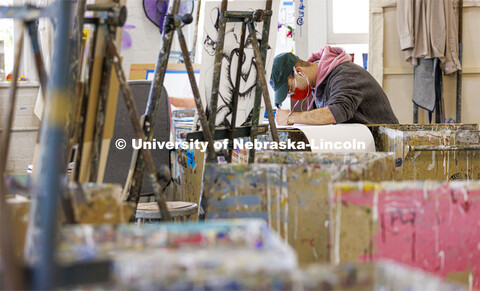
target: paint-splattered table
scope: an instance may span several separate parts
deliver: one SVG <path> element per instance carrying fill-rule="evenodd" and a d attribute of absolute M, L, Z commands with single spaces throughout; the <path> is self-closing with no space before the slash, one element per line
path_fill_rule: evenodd
<path fill-rule="evenodd" d="M 395 179 L 395 168 L 393 153 L 322 154 L 306 152 L 270 152 L 257 152 L 256 159 L 257 163 L 249 165 L 207 165 L 205 170 L 204 189 L 204 208 L 207 219 L 232 218 L 246 218 L 251 217 L 264 219 L 275 230 L 296 250 L 301 265 L 313 262 L 328 262 L 330 245 L 329 238 L 329 183 L 333 181 L 348 180 L 352 181 L 363 180 L 370 180 L 379 181 Z"/>
<path fill-rule="evenodd" d="M 435 180 L 439 181 L 480 179 L 480 145 L 478 124 L 434 124 L 426 125 L 412 124 L 390 125 L 371 125 L 370 127 L 375 139 L 375 143 L 378 151 L 395 152 L 397 175 L 398 180 Z"/>

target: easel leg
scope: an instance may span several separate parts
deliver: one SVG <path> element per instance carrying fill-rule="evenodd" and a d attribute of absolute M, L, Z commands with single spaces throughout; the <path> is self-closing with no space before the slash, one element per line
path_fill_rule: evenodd
<path fill-rule="evenodd" d="M 39 79 L 42 92 L 42 96 L 45 100 L 46 95 L 47 81 L 47 75 L 40 48 L 40 45 L 37 32 L 37 28 L 36 21 L 32 21 L 26 23 L 30 38 L 31 44 L 33 50 L 35 63 Z"/>
<path fill-rule="evenodd" d="M 209 112 L 209 125 L 212 136 L 215 136 L 216 117 L 218 100 L 220 79 L 223 56 L 224 42 L 226 22 L 226 17 L 225 19 L 224 14 L 227 9 L 228 0 L 222 0 L 221 9 L 221 16 L 219 22 L 218 35 L 218 39 L 215 58 L 213 78 L 212 91 Z M 216 152 L 208 152 L 207 160 L 213 163 L 218 162 L 215 153 Z"/>
<path fill-rule="evenodd" d="M 13 73 L 9 95 L 8 103 L 8 108 L 4 117 L 3 127 L 3 131 L 1 133 L 1 141 L 0 162 L 2 169 L 6 170 L 7 157 L 9 149 L 10 136 L 13 123 L 15 105 L 17 99 L 16 95 L 18 78 L 19 72 L 19 66 L 21 59 L 24 37 L 24 26 L 22 23 L 21 29 L 21 33 L 20 38 L 17 44 L 17 49 L 16 53 Z"/>
<path fill-rule="evenodd" d="M 39 77 L 41 94 L 42 94 L 42 98 L 45 104 L 46 98 L 47 83 L 48 81 L 44 63 L 41 55 L 40 46 L 38 38 L 36 21 L 26 22 L 27 29 L 29 33 L 32 49 L 33 49 L 35 62 L 38 76 Z M 38 154 L 43 121 L 40 123 L 38 131 L 36 143 L 33 160 L 34 170 L 35 171 L 36 162 Z M 41 121 L 45 118 L 43 112 Z"/>
<path fill-rule="evenodd" d="M 89 97 L 90 94 L 91 78 L 84 83 L 77 83 L 78 89 L 78 93 L 80 97 L 79 104 L 74 132 L 73 143 L 78 145 L 75 156 L 73 161 L 74 167 L 72 171 L 72 178 L 71 180 L 76 182 L 79 181 L 80 175 L 82 156 L 84 140 L 86 117 L 87 114 Z M 92 41 L 90 42 L 89 53 L 90 54 L 87 59 L 89 71 L 88 76 L 92 76 L 94 63 L 94 58 L 96 43 L 98 27 L 95 25 L 91 33 L 92 37 Z"/>
<path fill-rule="evenodd" d="M 173 29 L 168 32 L 164 32 L 163 43 L 162 49 L 161 49 L 155 70 L 154 79 L 152 82 L 145 114 L 145 126 L 143 127 L 143 131 L 149 141 L 151 141 L 153 137 L 153 133 L 156 120 L 156 116 L 160 101 L 160 96 L 163 89 L 163 84 L 168 61 L 172 43 L 174 30 Z M 134 172 L 128 199 L 130 201 L 134 201 L 137 205 L 141 189 L 145 169 L 143 153 L 144 151 L 139 152 L 135 165 Z M 175 0 L 172 9 L 172 14 L 174 15 L 178 13 L 180 2 L 179 0 Z"/>
<path fill-rule="evenodd" d="M 144 132 L 140 124 L 140 119 L 134 103 L 133 96 L 128 85 L 120 63 L 120 57 L 117 52 L 114 44 L 111 39 L 107 39 L 107 45 L 113 58 L 113 62 L 125 101 L 130 117 L 133 126 L 138 139 L 145 141 L 146 139 Z M 171 219 L 166 203 L 164 191 L 160 185 L 155 169 L 155 167 L 151 153 L 149 150 L 141 150 L 144 162 L 147 169 L 150 174 L 150 177 L 161 215 L 163 220 L 168 221 Z"/>
<path fill-rule="evenodd" d="M 267 97 L 268 101 L 269 102 L 265 101 L 266 110 L 268 116 L 272 134 L 273 140 L 275 140 L 275 136 L 277 136 L 277 143 L 278 141 L 278 135 L 273 118 L 273 111 L 270 104 L 270 101 L 268 93 L 268 88 L 262 87 L 262 83 L 261 81 L 258 85 L 257 83 L 255 101 L 253 111 L 252 127 L 250 137 L 253 142 L 256 139 L 258 131 L 258 126 L 260 117 L 261 97 L 262 93 L 267 93 L 262 96 Z M 255 56 L 258 65 L 259 59 L 263 65 L 265 63 L 268 46 L 269 32 L 271 19 L 271 15 L 264 15 L 262 38 L 262 42 L 261 46 L 258 45 L 258 41 L 256 38 L 256 34 L 252 32 L 250 25 L 249 26 L 249 30 L 253 37 L 255 37 L 256 43 L 256 47 L 260 50 L 258 55 L 256 49 L 254 49 Z M 249 153 L 248 163 L 254 163 L 255 159 L 255 150 L 251 149 Z M 272 6 L 272 0 L 267 0 L 266 6 L 266 10 L 271 12 Z M 265 78 L 263 69 L 261 72 L 257 65 L 257 73 L 260 78 Z M 260 58 L 257 56 L 260 55 Z M 265 92 L 264 89 L 267 89 Z"/>
<path fill-rule="evenodd" d="M 190 59 L 188 50 L 185 39 L 182 32 L 181 28 L 180 23 L 176 23 L 176 28 L 185 64 L 194 96 L 195 104 L 196 102 L 197 111 L 200 116 L 200 120 L 202 125 L 203 130 L 205 139 L 208 143 L 207 148 L 209 152 L 214 152 L 214 140 L 210 130 L 203 106 L 201 100 L 200 94 L 198 89 L 193 71 L 193 67 Z"/>
<path fill-rule="evenodd" d="M 18 262 L 14 254 L 10 218 L 6 203 L 6 194 L 5 175 L 8 151 L 9 147 L 11 129 L 13 122 L 14 111 L 16 100 L 16 92 L 19 68 L 22 52 L 24 36 L 24 25 L 22 25 L 20 38 L 17 44 L 17 48 L 15 58 L 14 69 L 12 78 L 8 104 L 8 111 L 4 118 L 3 129 L 1 133 L 0 150 L 0 204 L 1 208 L 0 212 L 0 234 L 1 256 L 4 266 L 1 281 L 5 282 L 4 289 L 24 289 L 22 271 Z"/>
<path fill-rule="evenodd" d="M 413 105 L 413 122 L 414 124 L 418 124 L 418 105 L 414 104 Z"/>
<path fill-rule="evenodd" d="M 100 85 L 99 100 L 98 104 L 96 117 L 94 139 L 92 149 L 92 157 L 89 181 L 92 182 L 97 182 L 98 178 L 98 173 L 100 160 L 100 156 L 102 145 L 105 121 L 105 117 L 107 102 L 109 91 L 111 74 L 112 70 L 112 57 L 107 51 L 104 61 L 102 72 L 102 80 Z M 103 29 L 104 33 L 111 33 L 108 25 L 103 23 Z M 112 34 L 108 37 L 111 38 Z"/>
<path fill-rule="evenodd" d="M 259 79 L 264 99 L 265 106 L 266 108 L 273 140 L 278 143 L 279 139 L 277 130 L 274 119 L 272 107 L 269 95 L 268 90 L 265 74 L 265 70 L 257 38 L 256 37 L 256 32 L 253 23 L 249 21 L 248 26 L 252 43 L 254 49 L 253 49 L 256 61 L 257 71 L 257 75 Z"/>
<path fill-rule="evenodd" d="M 45 127 L 44 132 L 45 138 L 41 140 L 40 167 L 37 172 L 38 187 L 36 193 L 36 198 L 38 202 L 38 220 L 34 227 L 39 226 L 41 230 L 39 237 L 39 259 L 33 274 L 34 289 L 52 289 L 55 285 L 57 273 L 56 272 L 57 266 L 54 258 L 56 245 L 56 229 L 58 221 L 58 199 L 63 193 L 61 177 L 64 172 L 63 156 L 65 132 L 64 128 L 65 116 L 64 108 L 70 104 L 71 96 L 69 83 L 71 80 L 68 75 L 68 66 L 70 50 L 69 46 L 68 31 L 70 20 L 71 3 L 67 1 L 58 1 L 58 7 L 56 37 L 54 43 L 55 51 L 52 64 L 51 92 L 47 101 Z"/>
<path fill-rule="evenodd" d="M 38 37 L 36 21 L 26 22 L 27 29 L 29 33 L 31 44 L 34 54 L 35 63 L 37 72 L 40 82 L 40 87 L 44 101 L 46 100 L 47 85 L 48 79 L 40 48 L 40 45 Z M 63 212 L 67 223 L 75 223 L 75 220 L 73 211 L 73 207 L 69 198 L 68 195 L 63 195 L 60 199 Z M 37 136 L 37 140 L 34 158 L 36 161 L 36 154 L 38 154 L 38 148 L 40 143 L 40 139 L 42 132 L 43 122 L 41 122 Z M 42 121 L 44 116 L 44 113 L 42 113 Z"/>

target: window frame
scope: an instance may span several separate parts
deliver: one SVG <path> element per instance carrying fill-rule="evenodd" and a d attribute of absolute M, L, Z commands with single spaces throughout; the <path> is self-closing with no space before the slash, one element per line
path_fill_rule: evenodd
<path fill-rule="evenodd" d="M 330 44 L 368 44 L 369 39 L 368 33 L 335 33 L 333 30 L 333 0 L 327 0 L 327 42 Z"/>
<path fill-rule="evenodd" d="M 24 39 L 23 46 L 21 49 L 22 56 L 21 57 L 19 71 L 19 77 L 24 76 L 28 78 L 27 84 L 33 85 L 38 84 L 38 76 L 34 59 L 34 54 L 31 48 L 31 44 L 30 37 L 24 26 L 23 32 L 21 28 L 21 23 L 19 19 L 13 19 L 13 55 L 11 56 L 4 55 L 5 59 L 6 59 L 11 57 L 15 66 L 15 56 L 17 49 L 17 45 L 19 40 L 22 33 L 24 34 Z M 26 4 L 35 4 L 35 0 L 13 0 L 12 2 L 14 6 L 22 6 Z M 13 72 L 5 71 L 5 75 Z M 0 83 L 5 84 L 6 80 Z M 43 51 L 41 56 L 44 58 Z"/>

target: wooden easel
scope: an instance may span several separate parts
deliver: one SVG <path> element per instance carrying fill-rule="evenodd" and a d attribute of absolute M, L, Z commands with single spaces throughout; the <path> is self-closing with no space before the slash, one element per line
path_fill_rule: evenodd
<path fill-rule="evenodd" d="M 40 44 L 37 32 L 37 26 L 36 22 L 39 17 L 53 16 L 54 10 L 52 5 L 43 9 L 34 7 L 22 6 L 4 7 L 0 10 L 0 18 L 9 18 L 18 19 L 22 21 L 20 38 L 17 44 L 12 78 L 7 111 L 5 115 L 0 136 L 0 222 L 0 242 L 4 259 L 5 271 L 3 275 L 5 284 L 3 287 L 7 289 L 22 289 L 25 287 L 23 274 L 20 268 L 21 264 L 15 257 L 11 238 L 10 225 L 10 218 L 6 203 L 6 197 L 7 191 L 5 183 L 8 150 L 9 151 L 11 131 L 13 123 L 14 114 L 14 110 L 17 98 L 16 94 L 18 77 L 24 39 L 25 27 L 29 35 L 34 56 L 36 69 L 38 74 L 43 98 L 46 96 L 47 80 L 47 76 L 40 48 Z"/>
<path fill-rule="evenodd" d="M 165 23 L 162 48 L 159 54 L 145 115 L 145 122 L 143 129 L 148 140 L 152 140 L 154 125 L 158 106 L 160 91 L 163 85 L 174 32 L 176 31 L 182 52 L 201 125 L 202 125 L 201 138 L 195 132 L 187 136 L 187 139 L 202 139 L 208 142 L 207 150 L 209 162 L 217 162 L 215 150 L 213 146 L 214 140 L 228 138 L 232 147 L 234 137 L 250 136 L 253 141 L 259 132 L 258 127 L 261 99 L 263 94 L 272 134 L 274 141 L 278 142 L 278 135 L 274 121 L 273 112 L 268 92 L 264 65 L 268 43 L 269 28 L 270 24 L 272 1 L 266 0 L 266 10 L 259 10 L 252 12 L 227 11 L 227 0 L 222 1 L 219 31 L 219 40 L 217 46 L 213 79 L 212 95 L 208 121 L 196 82 L 188 49 L 182 31 L 182 23 L 188 24 L 192 21 L 191 17 L 177 15 L 181 0 L 174 0 L 171 14 L 167 15 Z M 225 29 L 226 22 L 242 22 L 242 32 L 240 48 L 240 59 L 242 58 L 245 44 L 246 30 L 248 28 L 255 54 L 257 70 L 260 82 L 257 86 L 251 127 L 236 129 L 235 123 L 240 81 L 241 62 L 238 63 L 237 74 L 234 96 L 234 107 L 231 127 L 225 131 L 221 130 L 219 134 L 215 134 L 215 121 L 218 98 Z M 128 200 L 138 203 L 144 171 L 142 152 L 140 152 L 136 160 Z M 255 33 L 254 22 L 263 22 L 262 43 L 260 47 Z M 253 149 L 250 153 L 250 161 L 254 161 L 254 152 Z M 228 158 L 231 162 L 231 150 Z"/>
<path fill-rule="evenodd" d="M 98 182 L 102 180 L 107 154 L 105 147 L 105 142 L 113 131 L 112 123 L 114 119 L 119 87 L 115 75 L 112 71 L 112 57 L 108 55 L 108 51 L 102 27 L 104 24 L 108 25 L 112 38 L 115 39 L 116 32 L 120 30 L 125 22 L 127 13 L 125 6 L 114 2 L 110 3 L 85 5 L 79 13 L 83 14 L 84 10 L 95 12 L 95 17 L 83 18 L 78 25 L 88 24 L 92 25 L 89 53 L 86 57 L 89 71 L 88 76 L 88 81 L 84 82 L 79 74 L 76 95 L 78 100 L 75 109 L 75 123 L 69 146 L 77 145 L 74 157 L 74 167 L 71 180 L 78 182 Z"/>
<path fill-rule="evenodd" d="M 109 83 L 112 70 L 115 70 L 131 121 L 137 138 L 143 140 L 147 140 L 140 121 L 140 117 L 135 107 L 134 102 L 133 95 L 127 83 L 121 64 L 121 59 L 114 42 L 117 26 L 121 26 L 125 23 L 126 15 L 125 7 L 117 4 L 111 5 L 92 5 L 87 6 L 87 10 L 99 11 L 99 17 L 95 19 L 85 20 L 96 25 L 96 30 L 101 30 L 106 43 L 106 54 L 102 69 L 102 81 L 100 84 L 99 103 L 96 112 L 96 116 L 93 147 L 92 166 L 90 170 L 90 176 L 89 180 L 94 181 L 97 179 L 103 132 L 105 125 L 105 119 L 107 98 L 109 93 Z M 145 164 L 150 175 L 153 191 L 156 197 L 160 213 L 163 220 L 170 221 L 170 216 L 165 199 L 163 182 L 166 178 L 162 175 L 157 174 L 151 153 L 148 149 L 141 151 L 142 162 Z M 84 125 L 80 123 L 76 126 L 82 137 Z M 75 163 L 77 168 L 79 167 L 80 158 L 77 158 Z M 84 112 L 80 107 L 78 112 Z M 79 144 L 83 140 L 79 139 Z"/>
<path fill-rule="evenodd" d="M 263 94 L 263 96 L 273 140 L 279 142 L 278 134 L 275 123 L 265 75 L 265 63 L 268 44 L 269 33 L 272 11 L 272 0 L 266 0 L 266 10 L 257 10 L 253 12 L 233 11 L 227 11 L 228 0 L 223 0 L 221 6 L 218 34 L 219 39 L 216 47 L 215 62 L 213 77 L 212 93 L 210 103 L 209 120 L 209 130 L 214 139 L 229 139 L 229 149 L 226 161 L 231 162 L 233 149 L 233 138 L 249 136 L 252 142 L 258 136 L 261 100 Z M 240 79 L 242 66 L 242 62 L 238 62 L 237 67 L 235 85 L 233 93 L 233 109 L 232 118 L 229 129 L 221 130 L 216 135 L 215 128 L 216 115 L 218 100 L 225 35 L 226 22 L 238 22 L 242 23 L 242 32 L 240 40 L 239 55 L 239 60 L 243 60 L 246 35 L 246 29 L 248 29 L 256 61 L 257 74 L 259 81 L 257 84 L 251 126 L 249 127 L 236 128 L 236 117 L 240 86 Z M 258 41 L 254 25 L 255 22 L 263 22 L 262 41 L 261 46 Z M 216 154 L 214 150 L 209 148 L 207 157 L 208 161 L 213 163 L 217 162 Z M 194 132 L 187 134 L 187 139 L 197 139 L 199 134 Z M 249 156 L 249 163 L 253 162 L 255 158 L 255 150 L 251 149 Z M 207 131 L 206 127 L 202 124 L 204 136 Z M 199 111 L 200 116 L 204 113 Z"/>
<path fill-rule="evenodd" d="M 109 35 L 108 28 L 105 24 L 103 27 L 109 52 L 113 58 L 112 62 L 117 75 L 129 115 L 136 134 L 138 139 L 145 141 L 147 138 L 140 122 L 140 117 L 136 109 L 132 93 L 127 83 L 125 75 L 121 66 L 120 57 L 113 41 Z M 169 211 L 166 204 L 165 194 L 165 187 L 161 184 L 165 184 L 165 180 L 169 180 L 169 173 L 162 173 L 164 172 L 157 173 L 153 159 L 150 150 L 146 149 L 140 150 L 141 161 L 146 167 L 150 175 L 152 186 L 160 212 L 162 220 L 168 221 L 171 219 Z M 136 206 L 138 205 L 138 199 L 135 198 Z"/>
<path fill-rule="evenodd" d="M 167 15 L 165 23 L 163 38 L 163 45 L 160 51 L 155 70 L 154 79 L 152 83 L 144 117 L 143 131 L 147 139 L 151 141 L 153 137 L 154 127 L 160 99 L 160 95 L 163 85 L 174 33 L 177 32 L 181 48 L 197 108 L 197 111 L 203 113 L 200 117 L 202 124 L 207 130 L 204 134 L 206 140 L 209 141 L 209 149 L 213 152 L 213 137 L 208 128 L 208 123 L 202 105 L 198 88 L 195 79 L 192 65 L 184 36 L 181 29 L 181 23 L 188 24 L 193 20 L 188 17 L 182 17 L 177 15 L 179 8 L 180 0 L 174 0 L 171 14 Z M 130 189 L 127 200 L 135 202 L 138 206 L 145 165 L 143 159 L 144 151 L 140 151 L 136 157 L 132 156 L 133 175 Z M 163 173 L 161 176 L 166 180 L 168 173 Z"/>
<path fill-rule="evenodd" d="M 49 290 L 71 284 L 75 285 L 105 282 L 111 278 L 110 273 L 112 262 L 108 260 L 83 262 L 65 266 L 58 265 L 54 256 L 57 243 L 56 235 L 58 212 L 58 202 L 64 191 L 61 177 L 64 172 L 62 154 L 65 149 L 65 108 L 72 100 L 72 92 L 73 84 L 71 60 L 68 56 L 71 48 L 70 44 L 69 31 L 71 10 L 71 1 L 65 0 L 59 0 L 46 7 L 19 6 L 9 7 L 0 7 L 0 18 L 15 18 L 23 20 L 22 31 L 16 52 L 12 84 L 10 92 L 8 112 L 5 116 L 5 123 L 2 134 L 0 156 L 0 224 L 1 254 L 4 267 L 2 273 L 1 287 L 5 289 L 26 289 Z M 20 59 L 23 43 L 23 31 L 25 24 L 30 34 L 40 80 L 42 92 L 46 89 L 47 75 L 40 72 L 43 67 L 36 33 L 35 20 L 40 17 L 56 18 L 55 54 L 52 63 L 52 71 L 49 83 L 50 87 L 45 117 L 47 121 L 43 129 L 45 137 L 40 140 L 41 170 L 37 171 L 37 186 L 34 190 L 35 197 L 38 205 L 38 214 L 30 214 L 30 218 L 34 221 L 34 226 L 42 229 L 38 233 L 37 248 L 38 262 L 32 267 L 17 261 L 11 248 L 12 244 L 8 211 L 5 204 L 5 195 L 6 191 L 4 181 L 6 158 L 8 151 L 11 127 L 16 98 L 16 90 Z M 32 203 L 31 210 L 37 207 Z M 48 96 L 44 93 L 44 98 Z"/>

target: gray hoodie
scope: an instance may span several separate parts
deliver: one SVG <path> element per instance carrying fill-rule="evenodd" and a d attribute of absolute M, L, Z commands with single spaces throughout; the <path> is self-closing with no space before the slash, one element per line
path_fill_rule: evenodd
<path fill-rule="evenodd" d="M 374 124 L 399 124 L 398 120 L 394 114 L 388 99 L 382 88 L 369 72 L 363 68 L 351 62 L 346 62 L 337 66 L 316 89 L 315 93 L 316 97 L 315 103 L 317 108 L 328 106 L 335 119 L 336 123 L 351 123 Z"/>

